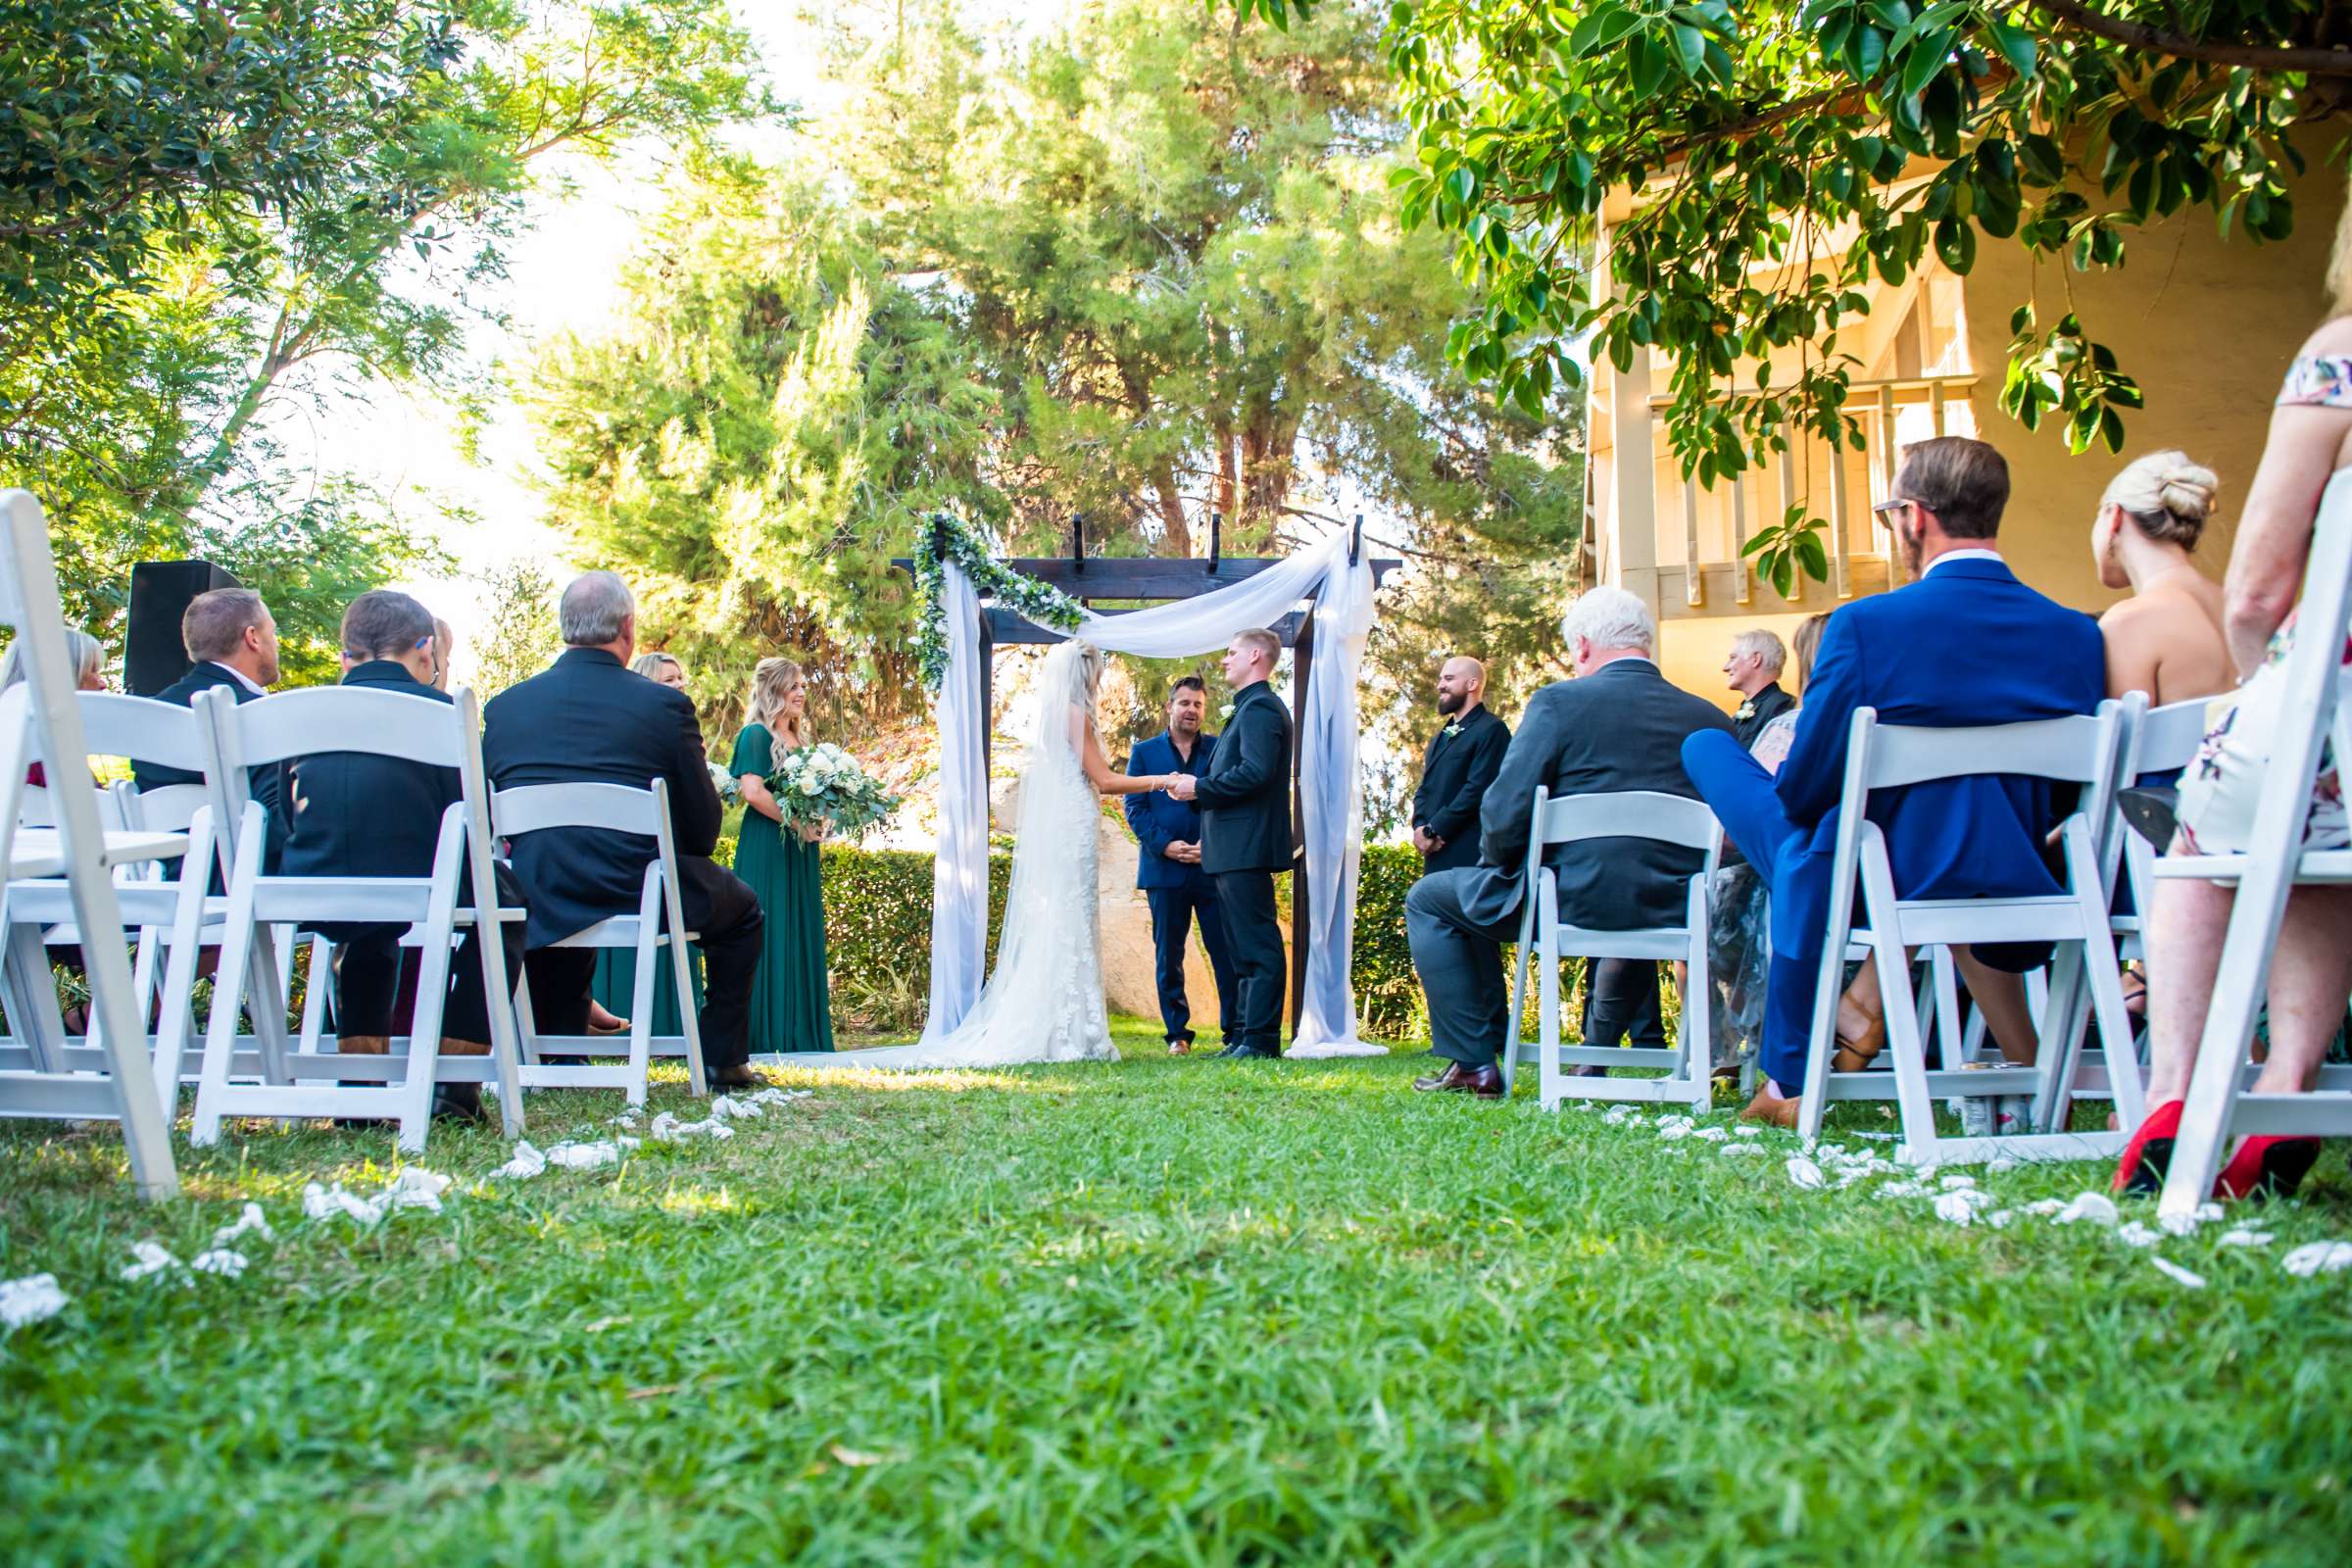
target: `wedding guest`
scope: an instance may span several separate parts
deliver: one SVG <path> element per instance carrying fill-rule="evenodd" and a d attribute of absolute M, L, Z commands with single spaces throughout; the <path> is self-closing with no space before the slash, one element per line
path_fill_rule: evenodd
<path fill-rule="evenodd" d="M 433 662 L 434 672 L 430 684 L 437 690 L 447 693 L 451 686 L 451 663 L 454 653 L 455 631 L 446 620 L 436 617 L 434 623 Z"/>
<path fill-rule="evenodd" d="M 1511 736 L 1508 726 L 1484 706 L 1486 672 L 1480 661 L 1463 655 L 1446 661 L 1437 681 L 1437 710 L 1446 721 L 1427 748 L 1422 778 L 1412 802 L 1412 842 L 1423 858 L 1424 873 L 1478 864 L 1479 803 L 1496 775 Z"/>
<path fill-rule="evenodd" d="M 807 689 L 803 666 L 788 659 L 767 657 L 758 662 L 729 765 L 745 805 L 735 860 L 736 871 L 752 889 L 765 914 L 762 956 L 752 990 L 750 1037 L 755 1054 L 833 1051 L 821 879 L 821 828 L 810 824 L 785 829 L 782 808 L 765 782 L 786 754 L 812 743 L 806 719 Z"/>
<path fill-rule="evenodd" d="M 484 759 L 495 787 L 600 781 L 642 790 L 656 776 L 666 780 L 685 919 L 699 933 L 706 959 L 707 994 L 700 1020 L 701 1045 L 711 1084 L 720 1088 L 750 1087 L 760 1081 L 748 1063 L 748 1007 L 760 954 L 763 915 L 750 888 L 710 859 L 723 815 L 693 707 L 682 693 L 632 674 L 626 665 L 636 644 L 636 604 L 618 575 L 597 570 L 572 581 L 560 600 L 559 622 L 566 649 L 549 669 L 499 694 L 485 709 Z M 549 829 L 513 838 L 513 863 L 530 904 L 525 961 L 536 1016 L 549 1033 L 577 1034 L 584 1030 L 594 952 L 553 946 L 604 918 L 636 909 L 646 864 L 659 853 L 654 839 L 582 829 Z"/>
<path fill-rule="evenodd" d="M 1155 948 L 1155 982 L 1168 1054 L 1187 1055 L 1195 1040 L 1186 984 L 1186 961 L 1196 918 L 1207 953 L 1217 992 L 1221 1022 L 1239 999 L 1215 883 L 1201 866 L 1200 805 L 1159 791 L 1125 795 L 1122 808 L 1139 844 L 1137 882 L 1149 905 Z M 1130 776 L 1187 774 L 1198 781 L 1207 766 L 1218 737 L 1201 729 L 1206 704 L 1205 684 L 1198 675 L 1184 675 L 1172 685 L 1166 705 L 1166 729 L 1135 746 L 1125 769 Z"/>
<path fill-rule="evenodd" d="M 76 627 L 67 626 L 62 630 L 66 652 L 75 671 L 75 689 L 80 692 L 100 693 L 109 690 L 104 644 Z M 28 673 L 22 659 L 23 643 L 19 641 L 11 644 L 4 657 L 0 657 L 0 693 L 27 679 Z M 25 783 L 32 787 L 43 787 L 45 783 L 44 769 L 39 761 L 28 764 Z"/>
<path fill-rule="evenodd" d="M 1987 725 L 2091 712 L 2104 695 L 2103 662 L 2095 623 L 2020 584 L 1997 552 L 1997 528 L 2010 492 L 2007 466 L 1993 447 L 1974 439 L 1944 436 L 1911 446 L 1876 517 L 1892 530 L 1916 582 L 1837 611 L 1824 633 L 1790 752 L 1776 777 L 1731 741 L 1695 735 L 1683 749 L 1688 774 L 1748 859 L 1770 874 L 1774 948 L 1761 1058 L 1765 1080 L 1743 1116 L 1793 1127 L 1798 1113 L 1852 712 L 1869 705 L 1886 723 L 1934 727 Z M 1907 898 L 2051 896 L 2061 891 L 2043 857 L 2044 839 L 2058 818 L 2045 781 L 1978 775 L 1873 792 L 1869 815 L 1885 831 L 1896 890 Z M 2046 944 L 1955 949 L 1955 959 L 2005 1051 L 2013 1046 L 2000 1009 L 2023 1006 L 2022 971 L 2046 961 Z M 1837 1064 L 1851 1071 L 1875 1055 L 1848 1045 Z"/>
<path fill-rule="evenodd" d="M 1282 644 L 1273 630 L 1251 629 L 1230 639 L 1221 669 L 1236 694 L 1227 726 L 1200 777 L 1176 773 L 1165 786 L 1178 801 L 1198 800 L 1202 809 L 1202 867 L 1214 879 L 1237 984 L 1230 1003 L 1220 995 L 1226 1044 L 1220 1057 L 1270 1058 L 1281 1056 L 1281 1026 L 1288 979 L 1273 878 L 1291 870 L 1296 849 L 1291 812 L 1293 718 L 1270 684 Z"/>
<path fill-rule="evenodd" d="M 1786 649 L 1777 635 L 1766 628 L 1750 628 L 1736 635 L 1723 666 L 1729 687 L 1742 698 L 1734 715 L 1735 732 L 1741 745 L 1752 752 L 1768 724 L 1795 707 L 1795 700 L 1777 683 L 1786 663 Z"/>
<path fill-rule="evenodd" d="M 1434 1050 L 1448 1065 L 1415 1083 L 1417 1091 L 1499 1098 L 1503 1092 L 1498 1060 L 1516 1021 L 1508 1019 L 1500 945 L 1515 940 L 1526 888 L 1525 863 L 1534 793 L 1542 785 L 1555 797 L 1635 790 L 1692 796 L 1679 759 L 1686 736 L 1710 730 L 1734 746 L 1730 721 L 1715 706 L 1667 682 L 1655 664 L 1656 624 L 1643 601 L 1622 589 L 1602 587 L 1581 594 L 1564 616 L 1561 630 L 1577 678 L 1544 687 L 1531 702 L 1480 807 L 1480 864 L 1426 874 L 1406 895 L 1406 928 L 1415 969 L 1427 998 Z M 1679 923 L 1686 915 L 1689 880 L 1704 863 L 1701 853 L 1643 839 L 1602 838 L 1553 846 L 1544 861 L 1557 886 L 1560 918 L 1585 928 L 1618 930 Z M 1587 1039 L 1621 1040 L 1647 988 L 1654 1006 L 1657 977 L 1653 961 L 1594 974 Z"/>
<path fill-rule="evenodd" d="M 2328 276 L 2332 315 L 2307 341 L 2287 372 L 2236 536 L 2224 586 L 2223 628 L 2233 665 L 2247 677 L 2181 780 L 2175 851 L 2191 855 L 2246 852 L 2275 736 L 2306 716 L 2283 711 L 2284 665 L 2296 634 L 2294 618 L 2322 496 L 2332 479 L 2352 465 L 2352 212 L 2339 225 Z M 2113 1182 L 2119 1192 L 2155 1192 L 2163 1183 L 2196 1060 L 2234 899 L 2234 886 L 2190 878 L 2159 881 L 2146 928 L 2150 1021 L 2149 1114 L 2128 1145 Z M 2292 888 L 2272 956 L 2268 997 L 2269 1048 L 2251 1091 L 2267 1095 L 2309 1092 L 2352 997 L 2352 887 L 2304 885 Z M 2244 1139 L 2220 1174 L 2218 1196 L 2291 1196 L 2321 1152 L 2317 1139 L 2265 1135 Z M 2300 840 L 2304 850 L 2340 849 L 2351 843 L 2337 759 L 2329 758 L 2314 785 Z"/>
<path fill-rule="evenodd" d="M 459 769 L 368 754 L 323 752 L 296 760 L 289 768 L 290 824 L 282 874 L 305 877 L 419 877 L 431 874 L 444 811 L 464 797 Z M 363 594 L 347 608 L 341 627 L 342 686 L 447 704 L 453 700 L 431 684 L 436 656 L 433 616 L 409 594 L 380 590 Z M 326 922 L 318 933 L 337 944 L 334 1004 L 339 1052 L 383 1055 L 395 1029 L 406 921 L 389 923 Z M 482 969 L 481 925 L 467 925 L 452 960 L 441 1027 L 440 1051 L 451 1055 L 487 1055 L 491 1034 Z M 435 1087 L 434 1113 L 473 1119 L 482 1113 L 476 1084 L 442 1084 Z M 523 927 L 502 923 L 510 986 L 521 972 Z M 521 891 L 500 868 L 500 900 L 511 908 L 522 905 Z"/>
<path fill-rule="evenodd" d="M 687 687 L 686 673 L 680 661 L 666 652 L 656 651 L 639 655 L 632 662 L 631 669 L 639 675 L 677 690 L 685 691 Z"/>
<path fill-rule="evenodd" d="M 2115 477 L 2100 500 L 2090 543 L 2103 587 L 2132 590 L 2133 597 L 2112 607 L 2100 617 L 2110 696 L 2143 691 L 2153 707 L 2214 696 L 2234 685 L 2235 673 L 2223 633 L 2224 590 L 2199 570 L 2192 557 L 2212 510 L 2219 482 L 2215 473 L 2175 450 L 2139 458 Z"/>
<path fill-rule="evenodd" d="M 190 708 L 198 692 L 215 687 L 226 687 L 237 706 L 262 698 L 281 674 L 275 619 L 257 592 L 242 588 L 224 588 L 196 595 L 182 615 L 182 643 L 193 666 L 179 679 L 156 694 L 157 700 Z M 264 807 L 265 816 L 264 874 L 274 874 L 281 862 L 286 826 L 283 763 L 247 771 L 249 796 Z M 133 781 L 140 791 L 204 782 L 200 774 L 133 760 Z"/>
<path fill-rule="evenodd" d="M 1827 612 L 1816 612 L 1802 621 L 1792 635 L 1789 646 L 1797 662 L 1798 693 L 1788 704 L 1759 727 L 1752 740 L 1745 742 L 1749 754 L 1769 772 L 1777 772 L 1792 743 L 1804 688 L 1810 681 L 1812 668 L 1829 616 Z"/>

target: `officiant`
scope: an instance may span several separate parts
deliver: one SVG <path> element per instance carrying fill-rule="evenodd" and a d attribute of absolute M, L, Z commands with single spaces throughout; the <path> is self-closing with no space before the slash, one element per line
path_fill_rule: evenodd
<path fill-rule="evenodd" d="M 1186 960 L 1196 918 L 1209 958 L 1222 1017 L 1237 994 L 1214 880 L 1200 867 L 1200 808 L 1195 801 L 1179 801 L 1162 791 L 1126 795 L 1122 806 L 1140 846 L 1136 886 L 1147 895 L 1154 939 L 1156 987 L 1169 1054 L 1188 1054 L 1194 1040 L 1186 982 Z M 1197 675 L 1185 675 L 1173 683 L 1166 706 L 1166 730 L 1136 745 L 1125 769 L 1131 777 L 1183 773 L 1197 779 L 1205 769 L 1217 739 L 1202 730 L 1206 705 L 1205 683 Z"/>
<path fill-rule="evenodd" d="M 1484 707 L 1486 670 L 1477 659 L 1460 655 L 1446 660 L 1437 680 L 1436 708 L 1445 724 L 1429 744 L 1420 784 L 1412 800 L 1412 842 L 1424 858 L 1424 874 L 1479 864 L 1480 801 L 1498 773 L 1512 735 L 1506 723 Z"/>

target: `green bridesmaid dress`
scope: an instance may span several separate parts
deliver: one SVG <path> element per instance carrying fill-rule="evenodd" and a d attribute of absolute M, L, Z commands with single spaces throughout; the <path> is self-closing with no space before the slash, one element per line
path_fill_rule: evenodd
<path fill-rule="evenodd" d="M 753 989 L 749 1041 L 754 1054 L 833 1051 L 822 899 L 820 848 L 756 810 L 743 812 L 734 869 L 757 896 L 765 915 L 762 957 Z M 768 728 L 755 722 L 737 736 L 729 770 L 733 776 L 767 775 L 774 765 L 774 742 Z"/>
<path fill-rule="evenodd" d="M 634 1019 L 635 952 L 627 949 L 599 949 L 591 988 L 592 997 L 617 1017 Z M 676 1036 L 684 1033 L 670 959 L 665 949 L 657 955 L 651 1032 L 657 1036 Z M 703 956 L 698 946 L 689 945 L 688 956 L 694 1005 L 698 1015 L 704 1000 Z M 628 1037 L 625 1032 L 611 1038 L 625 1052 Z"/>

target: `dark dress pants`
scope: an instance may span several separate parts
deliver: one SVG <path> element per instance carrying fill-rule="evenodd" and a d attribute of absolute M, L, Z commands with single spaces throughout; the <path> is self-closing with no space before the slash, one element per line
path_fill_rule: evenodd
<path fill-rule="evenodd" d="M 764 915 L 750 886 L 707 857 L 679 858 L 680 904 L 688 925 L 697 932 L 705 962 L 705 1001 L 698 1019 L 706 1069 L 716 1070 L 745 1064 L 749 1056 L 748 1029 L 751 994 L 760 959 Z M 541 1032 L 560 1035 L 585 1034 L 590 991 L 597 959 L 596 949 L 548 948 L 531 952 L 526 957 L 536 1021 Z"/>
<path fill-rule="evenodd" d="M 1228 1012 L 1239 1001 L 1230 950 L 1225 939 L 1221 906 L 1211 887 L 1145 889 L 1152 917 L 1155 949 L 1155 981 L 1165 1039 L 1190 1043 L 1194 1038 L 1186 981 L 1186 964 L 1193 922 L 1197 917 L 1213 975 L 1227 1035 L 1238 1033 Z"/>
<path fill-rule="evenodd" d="M 1405 922 L 1414 968 L 1425 993 L 1435 1054 L 1474 1068 L 1495 1064 L 1508 1037 L 1507 999 L 1501 955 L 1502 943 L 1517 940 L 1520 912 L 1516 905 L 1491 920 L 1464 909 L 1465 890 L 1488 873 L 1483 867 L 1470 867 L 1436 872 L 1418 879 L 1409 890 L 1405 905 Z"/>
<path fill-rule="evenodd" d="M 1596 958 L 1590 961 L 1583 1030 L 1586 1047 L 1612 1048 L 1628 1042 L 1636 1049 L 1664 1049 L 1666 1045 L 1656 960 L 1642 958 Z"/>
<path fill-rule="evenodd" d="M 1264 870 L 1222 872 L 1213 877 L 1235 988 L 1220 995 L 1226 1045 L 1278 1054 L 1286 990 L 1285 952 L 1276 906 L 1273 872 Z"/>
<path fill-rule="evenodd" d="M 388 1037 L 400 1031 L 395 1022 L 413 1026 L 413 999 L 408 1009 L 400 1004 L 404 988 L 413 996 L 416 971 L 414 957 L 404 977 L 404 950 L 399 946 L 405 923 L 333 923 L 318 926 L 318 934 L 337 944 L 333 1019 L 338 1036 Z M 491 1041 L 479 927 L 465 929 L 451 960 L 441 1029 L 443 1039 L 486 1047 Z M 523 922 L 516 920 L 501 924 L 509 993 L 523 970 Z M 511 909 L 523 907 L 520 888 L 504 862 L 493 862 L 502 906 Z"/>

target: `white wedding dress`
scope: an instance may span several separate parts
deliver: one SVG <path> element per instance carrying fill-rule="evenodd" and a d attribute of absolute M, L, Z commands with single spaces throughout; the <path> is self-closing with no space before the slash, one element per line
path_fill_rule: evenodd
<path fill-rule="evenodd" d="M 931 1026 L 914 1045 L 858 1051 L 760 1056 L 762 1063 L 815 1069 L 931 1069 L 995 1067 L 1030 1063 L 1118 1059 L 1107 1025 L 1102 977 L 1098 876 L 1099 795 L 1085 773 L 1080 752 L 1094 725 L 1094 699 L 1087 687 L 1082 643 L 1057 644 L 1042 665 L 1031 717 L 1029 746 L 1018 785 L 1018 824 L 1010 881 L 996 964 L 972 1009 L 951 1030 Z"/>

